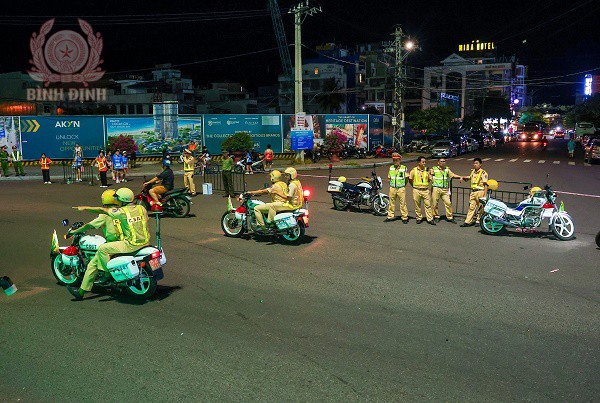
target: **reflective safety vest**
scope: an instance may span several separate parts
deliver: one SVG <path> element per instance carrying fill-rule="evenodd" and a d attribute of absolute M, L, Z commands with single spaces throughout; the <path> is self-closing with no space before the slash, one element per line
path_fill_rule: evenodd
<path fill-rule="evenodd" d="M 98 157 L 96 160 L 98 164 L 99 171 L 102 172 L 106 172 L 108 169 L 107 163 L 107 159 L 104 157 Z"/>
<path fill-rule="evenodd" d="M 435 187 L 446 189 L 449 187 L 449 171 L 450 171 L 448 167 L 444 168 L 444 171 L 437 166 L 432 168 L 433 176 L 433 181 L 432 185 Z"/>
<path fill-rule="evenodd" d="M 140 205 L 128 205 L 121 208 L 126 216 L 126 222 L 122 222 L 122 230 L 126 241 L 132 245 L 141 246 L 148 244 L 150 240 L 150 237 L 147 228 L 147 216 L 144 208 Z"/>
<path fill-rule="evenodd" d="M 402 165 L 396 169 L 396 165 L 392 165 L 389 170 L 390 186 L 394 188 L 401 188 L 406 186 L 406 176 L 407 170 L 406 166 Z"/>
<path fill-rule="evenodd" d="M 484 190 L 484 185 L 480 184 L 482 176 L 485 172 L 482 168 L 477 172 L 473 169 L 472 168 L 470 176 L 471 188 L 473 190 Z"/>
<path fill-rule="evenodd" d="M 427 170 L 427 169 L 421 171 L 418 167 L 414 167 L 416 168 L 413 168 L 413 186 L 416 187 L 428 187 L 429 183 L 429 174 Z"/>
<path fill-rule="evenodd" d="M 273 202 L 281 202 L 286 203 L 288 198 L 284 198 L 279 195 L 280 194 L 275 193 L 271 193 L 271 198 Z M 273 183 L 273 186 L 279 185 L 283 193 L 283 194 L 287 194 L 287 184 L 284 182 L 280 181 Z"/>
<path fill-rule="evenodd" d="M 49 170 L 50 167 L 49 166 L 52 161 L 48 158 L 46 157 L 40 159 L 41 169 L 44 170 Z"/>
<path fill-rule="evenodd" d="M 296 194 L 292 195 L 291 199 L 288 203 L 292 209 L 296 210 L 302 207 L 304 202 L 303 188 L 299 180 L 295 179 L 290 182 L 290 184 L 293 183 L 296 185 Z"/>
<path fill-rule="evenodd" d="M 17 162 L 22 161 L 22 154 L 18 151 L 11 153 L 11 157 L 13 161 L 13 162 Z"/>
<path fill-rule="evenodd" d="M 184 163 L 183 165 L 184 171 L 194 171 L 194 160 L 193 158 L 189 158 L 189 159 L 184 157 Z"/>

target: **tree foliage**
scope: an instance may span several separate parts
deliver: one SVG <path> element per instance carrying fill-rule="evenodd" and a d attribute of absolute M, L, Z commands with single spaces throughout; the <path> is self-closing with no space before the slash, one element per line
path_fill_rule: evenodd
<path fill-rule="evenodd" d="M 573 126 L 577 122 L 589 122 L 593 123 L 596 127 L 600 127 L 600 94 L 596 94 L 581 104 L 577 105 L 570 111 L 566 115 L 566 121 L 569 126 Z"/>
<path fill-rule="evenodd" d="M 107 151 L 115 152 L 117 150 L 126 151 L 130 154 L 133 152 L 138 150 L 138 147 L 132 137 L 127 135 L 120 135 L 118 136 L 109 138 L 107 146 Z"/>
<path fill-rule="evenodd" d="M 243 151 L 247 149 L 251 149 L 253 146 L 253 142 L 252 137 L 249 133 L 245 132 L 238 132 L 231 136 L 226 139 L 222 144 L 222 148 L 227 150 L 231 152 L 238 151 Z"/>
<path fill-rule="evenodd" d="M 518 122 L 521 124 L 526 124 L 532 122 L 543 122 L 544 118 L 543 119 L 543 114 L 542 112 L 534 111 L 525 111 L 527 112 L 522 112 Z"/>
<path fill-rule="evenodd" d="M 343 90 L 338 86 L 338 83 L 335 78 L 329 78 L 324 82 L 322 93 L 315 98 L 319 104 L 326 112 L 331 113 L 337 113 L 339 110 L 342 104 L 344 104 L 346 100 L 345 94 L 339 91 Z"/>
<path fill-rule="evenodd" d="M 429 133 L 439 131 L 445 131 L 450 128 L 455 117 L 455 109 L 447 106 L 440 106 L 438 107 L 416 111 L 409 117 L 410 126 L 417 130 L 424 130 Z"/>

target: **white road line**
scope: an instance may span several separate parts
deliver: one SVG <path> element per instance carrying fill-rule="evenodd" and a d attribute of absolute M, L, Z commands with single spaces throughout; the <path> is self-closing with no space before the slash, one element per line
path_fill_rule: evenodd
<path fill-rule="evenodd" d="M 544 160 L 540 160 L 537 162 L 541 164 L 547 162 Z"/>
<path fill-rule="evenodd" d="M 576 165 L 576 163 L 571 161 L 570 162 L 569 160 L 568 165 L 572 165 L 572 166 Z"/>
<path fill-rule="evenodd" d="M 531 160 L 530 159 L 526 159 L 522 162 L 527 163 L 531 162 Z"/>
<path fill-rule="evenodd" d="M 515 159 L 511 159 L 510 162 L 514 162 L 518 160 L 516 157 Z"/>
<path fill-rule="evenodd" d="M 501 158 L 499 159 L 495 159 L 496 162 L 502 161 L 505 159 Z"/>
<path fill-rule="evenodd" d="M 560 161 L 553 161 L 553 164 L 560 164 Z"/>
<path fill-rule="evenodd" d="M 591 164 L 585 163 L 584 162 L 584 166 L 591 166 Z"/>
<path fill-rule="evenodd" d="M 457 161 L 465 159 L 464 157 L 459 157 L 461 158 L 456 158 L 453 160 Z"/>
<path fill-rule="evenodd" d="M 488 161 L 492 158 L 485 158 L 483 159 L 481 160 L 483 161 Z"/>

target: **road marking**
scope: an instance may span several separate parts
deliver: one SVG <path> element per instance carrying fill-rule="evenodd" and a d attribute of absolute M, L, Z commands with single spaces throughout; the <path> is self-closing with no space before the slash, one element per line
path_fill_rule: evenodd
<path fill-rule="evenodd" d="M 459 157 L 461 158 L 455 158 L 455 161 L 457 161 L 465 159 L 464 157 Z"/>
<path fill-rule="evenodd" d="M 494 160 L 497 162 L 505 160 L 502 158 Z"/>
<path fill-rule="evenodd" d="M 492 158 L 485 158 L 483 159 L 481 160 L 483 161 L 488 161 Z"/>
<path fill-rule="evenodd" d="M 600 195 L 596 195 L 586 194 L 576 193 L 563 191 L 559 191 L 557 190 L 556 192 L 561 194 L 565 194 L 577 196 L 587 197 L 596 198 L 600 198 Z"/>
<path fill-rule="evenodd" d="M 591 166 L 591 164 L 585 163 L 584 162 L 584 166 Z"/>
<path fill-rule="evenodd" d="M 540 160 L 537 162 L 541 164 L 547 162 L 544 160 Z"/>
<path fill-rule="evenodd" d="M 553 161 L 553 164 L 560 164 L 560 161 Z"/>
<path fill-rule="evenodd" d="M 576 163 L 571 161 L 569 161 L 568 164 L 573 166 L 577 164 Z"/>
<path fill-rule="evenodd" d="M 518 160 L 516 157 L 515 159 L 511 159 L 510 162 L 514 162 Z"/>
<path fill-rule="evenodd" d="M 527 163 L 531 162 L 531 160 L 529 159 L 527 159 L 522 162 Z"/>

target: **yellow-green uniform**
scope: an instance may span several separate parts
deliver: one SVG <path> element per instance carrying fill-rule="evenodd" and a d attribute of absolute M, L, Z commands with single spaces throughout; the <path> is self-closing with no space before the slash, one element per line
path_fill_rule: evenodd
<path fill-rule="evenodd" d="M 413 192 L 413 198 L 415 205 L 415 217 L 419 223 L 423 218 L 421 208 L 423 203 L 425 207 L 426 218 L 428 222 L 432 222 L 433 218 L 429 188 L 429 173 L 426 168 L 422 170 L 417 166 L 411 170 L 410 177 L 412 178 Z"/>
<path fill-rule="evenodd" d="M 149 243 L 150 239 L 147 226 L 148 218 L 146 209 L 140 205 L 127 205 L 120 208 L 110 208 L 107 213 L 111 218 L 116 219 L 120 222 L 123 233 L 123 240 L 105 243 L 99 247 L 97 254 L 100 265 L 100 269 L 107 270 L 107 265 L 111 254 L 135 252 Z"/>
<path fill-rule="evenodd" d="M 96 229 L 102 228 L 104 237 L 107 242 L 113 242 L 123 240 L 123 234 L 119 220 L 112 218 L 105 214 L 101 214 L 96 218 L 87 224 Z M 89 262 L 80 288 L 86 291 L 90 291 L 97 275 L 98 268 L 98 253 Z"/>
<path fill-rule="evenodd" d="M 184 155 L 183 161 L 184 175 L 184 186 L 188 189 L 190 193 L 195 194 L 196 192 L 195 184 L 193 178 L 195 166 L 196 159 L 191 155 Z"/>
<path fill-rule="evenodd" d="M 403 165 L 399 166 L 393 165 L 389 168 L 388 179 L 390 179 L 390 188 L 389 199 L 390 197 L 387 216 L 388 219 L 393 219 L 395 215 L 395 207 L 396 199 L 398 199 L 400 206 L 399 206 L 401 217 L 404 221 L 408 219 L 408 211 L 406 203 L 406 186 L 407 168 Z"/>
<path fill-rule="evenodd" d="M 9 153 L 4 149 L 0 149 L 0 163 L 4 176 L 8 176 L 9 172 Z"/>
<path fill-rule="evenodd" d="M 485 188 L 488 179 L 488 175 L 486 171 L 481 168 L 478 171 L 472 170 L 469 177 L 471 185 L 471 191 L 469 201 L 469 208 L 465 222 L 467 224 L 471 224 L 476 213 L 477 213 L 476 220 L 478 225 L 483 211 L 480 207 L 480 203 L 479 199 L 485 196 Z"/>
<path fill-rule="evenodd" d="M 263 214 L 268 213 L 268 220 L 272 225 L 277 211 L 282 211 L 291 210 L 291 208 L 287 201 L 287 190 L 288 186 L 285 182 L 279 181 L 273 184 L 268 190 L 271 196 L 272 202 L 255 206 L 254 210 L 257 223 L 260 227 L 265 227 L 265 223 Z"/>
<path fill-rule="evenodd" d="M 23 167 L 23 161 L 22 154 L 20 151 L 16 150 L 11 153 L 11 155 L 12 163 L 17 177 L 18 176 L 23 176 L 25 175 Z"/>
<path fill-rule="evenodd" d="M 447 166 L 443 170 L 438 166 L 431 168 L 430 173 L 432 177 L 432 206 L 434 218 L 440 219 L 438 207 L 438 203 L 441 197 L 444 204 L 446 213 L 446 220 L 453 220 L 452 208 L 449 191 L 450 181 L 453 178 L 458 176 L 451 171 Z"/>

